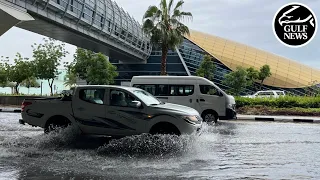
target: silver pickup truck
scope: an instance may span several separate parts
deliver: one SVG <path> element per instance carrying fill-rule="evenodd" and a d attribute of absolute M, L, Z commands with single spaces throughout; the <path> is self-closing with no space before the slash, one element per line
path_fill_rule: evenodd
<path fill-rule="evenodd" d="M 127 136 L 145 133 L 158 134 L 178 134 L 176 135 L 197 133 L 201 128 L 202 122 L 202 118 L 195 109 L 180 105 L 162 102 L 147 92 L 139 88 L 119 86 L 101 85 L 87 85 L 76 87 L 70 96 L 65 96 L 61 98 L 43 98 L 25 99 L 22 104 L 22 119 L 19 120 L 20 124 L 26 123 L 30 125 L 44 128 L 44 132 L 47 133 L 55 129 L 55 127 L 65 127 L 71 124 L 77 126 L 85 134 L 115 136 Z"/>

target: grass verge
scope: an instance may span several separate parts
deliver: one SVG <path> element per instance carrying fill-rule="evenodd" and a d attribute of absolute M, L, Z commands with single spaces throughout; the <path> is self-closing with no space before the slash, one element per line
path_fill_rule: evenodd
<path fill-rule="evenodd" d="M 298 107 L 288 108 L 281 108 L 262 106 L 245 106 L 237 109 L 237 113 L 239 114 L 250 115 L 279 115 L 302 116 L 319 116 L 320 118 L 320 108 L 302 108 Z"/>

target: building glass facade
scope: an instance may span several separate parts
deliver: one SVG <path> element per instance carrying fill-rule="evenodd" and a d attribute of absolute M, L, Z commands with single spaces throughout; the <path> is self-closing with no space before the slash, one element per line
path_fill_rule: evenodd
<path fill-rule="evenodd" d="M 196 75 L 196 71 L 199 67 L 203 59 L 204 55 L 210 55 L 213 59 L 216 66 L 216 72 L 214 76 L 214 83 L 218 85 L 221 89 L 226 90 L 229 88 L 221 82 L 224 80 L 224 76 L 232 71 L 232 70 L 225 65 L 220 61 L 189 40 L 190 39 L 185 38 L 181 46 L 178 48 L 179 52 L 173 51 L 169 51 L 167 59 L 167 71 L 168 75 L 175 76 L 181 76 Z M 124 64 L 114 61 L 110 60 L 113 64 L 117 66 L 119 75 L 116 79 L 116 84 L 121 86 L 121 82 L 130 82 L 133 76 L 148 75 L 160 75 L 161 55 L 161 50 L 153 50 L 146 64 Z M 295 94 L 303 95 L 303 89 L 299 88 L 285 88 L 275 87 L 264 85 L 262 87 L 263 90 L 280 90 L 289 91 Z M 252 87 L 248 87 L 243 94 L 253 94 L 256 90 Z M 186 67 L 182 64 L 185 63 Z"/>

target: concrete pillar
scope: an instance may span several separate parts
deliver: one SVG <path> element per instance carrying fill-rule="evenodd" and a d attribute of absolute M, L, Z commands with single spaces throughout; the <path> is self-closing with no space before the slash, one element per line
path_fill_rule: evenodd
<path fill-rule="evenodd" d="M 31 15 L 27 13 L 27 10 L 7 1 L 3 1 L 1 0 L 0 3 L 0 36 L 4 34 L 6 32 L 11 28 L 16 25 L 24 21 L 27 21 L 34 20 L 34 19 Z"/>

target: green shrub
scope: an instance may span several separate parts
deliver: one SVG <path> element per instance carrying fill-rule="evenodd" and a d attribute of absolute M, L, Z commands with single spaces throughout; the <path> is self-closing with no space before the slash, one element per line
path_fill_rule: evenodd
<path fill-rule="evenodd" d="M 315 97 L 295 96 L 283 96 L 285 97 L 273 98 L 253 98 L 239 97 L 235 97 L 236 101 L 237 107 L 252 106 L 256 106 L 258 105 L 271 107 L 282 108 L 291 108 L 295 107 L 306 108 L 320 108 L 320 97 Z"/>

